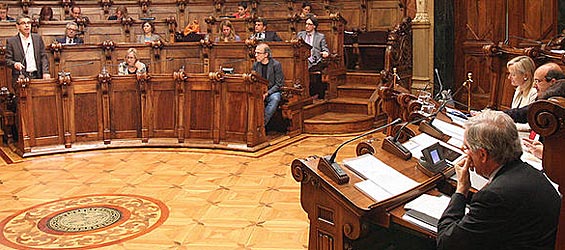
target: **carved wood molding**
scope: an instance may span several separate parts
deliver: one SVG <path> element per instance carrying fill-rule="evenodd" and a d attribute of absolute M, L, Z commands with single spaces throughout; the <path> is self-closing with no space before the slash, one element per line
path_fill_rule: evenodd
<path fill-rule="evenodd" d="M 115 43 L 111 40 L 107 40 L 102 43 L 102 49 L 104 52 L 105 56 L 107 59 L 111 59 L 112 55 L 112 52 L 115 48 Z"/>
<path fill-rule="evenodd" d="M 65 15 L 68 15 L 70 11 L 70 9 L 74 4 L 74 0 L 61 0 L 61 6 L 63 7 Z"/>
<path fill-rule="evenodd" d="M 177 0 L 177 5 L 178 7 L 180 12 L 183 13 L 185 12 L 186 7 L 188 3 L 188 0 Z"/>
<path fill-rule="evenodd" d="M 17 96 L 21 99 L 26 99 L 27 97 L 28 86 L 30 82 L 30 79 L 22 75 L 17 79 L 16 84 L 16 90 Z"/>
<path fill-rule="evenodd" d="M 29 8 L 32 4 L 32 0 L 21 0 L 20 4 L 21 4 L 23 14 L 29 14 Z"/>
<path fill-rule="evenodd" d="M 54 41 L 54 42 L 48 45 L 49 50 L 50 50 L 53 55 L 54 59 L 55 62 L 59 62 L 61 57 L 61 52 L 63 48 L 62 44 L 56 41 Z"/>
<path fill-rule="evenodd" d="M 113 3 L 113 0 L 100 0 L 100 5 L 102 8 L 104 12 L 104 14 L 108 14 L 109 12 L 109 10 Z"/>
<path fill-rule="evenodd" d="M 138 0 L 138 2 L 140 6 L 143 13 L 147 13 L 148 10 L 150 5 L 151 5 L 151 0 Z"/>
<path fill-rule="evenodd" d="M 131 27 L 133 25 L 134 21 L 132 17 L 126 16 L 128 17 L 124 17 L 121 19 L 121 23 L 124 28 L 124 32 L 126 33 L 126 36 L 129 36 Z"/>

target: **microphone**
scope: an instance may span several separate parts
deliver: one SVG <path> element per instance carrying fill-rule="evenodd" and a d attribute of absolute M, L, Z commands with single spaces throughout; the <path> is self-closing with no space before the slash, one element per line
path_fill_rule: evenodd
<path fill-rule="evenodd" d="M 412 153 L 401 144 L 398 140 L 400 136 L 400 135 L 407 125 L 418 123 L 428 118 L 424 117 L 410 122 L 406 122 L 400 129 L 394 137 L 393 136 L 389 136 L 384 139 L 381 148 L 388 152 L 393 154 L 405 160 L 407 160 L 411 158 L 412 157 Z"/>
<path fill-rule="evenodd" d="M 434 99 L 437 99 L 443 91 L 443 84 L 441 78 L 441 77 L 437 68 L 434 68 L 435 76 L 437 77 L 438 81 L 439 89 Z M 442 96 L 443 98 L 443 95 Z"/>
<path fill-rule="evenodd" d="M 427 118 L 432 118 L 427 121 L 422 121 L 419 125 L 419 129 L 420 131 L 430 135 L 433 137 L 440 139 L 445 135 L 442 131 L 433 125 L 432 124 L 435 119 L 440 112 L 445 108 L 448 102 L 448 100 L 444 100 L 436 112 L 429 117 Z"/>
<path fill-rule="evenodd" d="M 28 42 L 26 48 L 24 52 L 24 57 L 23 61 L 25 62 L 27 58 L 27 55 L 31 44 L 32 43 Z M 28 67 L 27 66 L 26 64 L 25 66 L 23 62 L 22 62 L 20 63 L 24 66 L 20 71 L 20 76 L 23 76 L 25 71 L 23 70 Z M 27 72 L 25 75 L 27 76 Z M 22 78 L 24 77 L 19 77 Z"/>
<path fill-rule="evenodd" d="M 352 138 L 340 144 L 333 153 L 330 157 L 326 156 L 325 157 L 321 157 L 317 168 L 337 183 L 341 185 L 346 183 L 349 181 L 349 177 L 343 170 L 335 160 L 338 152 L 342 147 L 351 142 L 366 136 L 382 130 L 390 126 L 395 125 L 401 122 L 401 118 L 399 118 L 389 123 L 375 129 L 369 131 L 358 136 Z"/>

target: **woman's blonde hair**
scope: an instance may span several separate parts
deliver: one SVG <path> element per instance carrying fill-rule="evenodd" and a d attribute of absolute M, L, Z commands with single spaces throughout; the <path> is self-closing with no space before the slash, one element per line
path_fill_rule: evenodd
<path fill-rule="evenodd" d="M 522 96 L 527 96 L 533 86 L 533 82 L 535 67 L 535 63 L 530 57 L 526 56 L 519 56 L 511 59 L 507 64 L 507 68 L 513 65 L 515 70 L 520 73 L 524 74 L 525 86 L 520 88 L 519 94 Z"/>
<path fill-rule="evenodd" d="M 228 20 L 223 20 L 220 24 L 219 26 L 220 32 L 219 40 L 222 41 L 235 41 L 236 34 L 232 23 Z M 223 27 L 225 26 L 230 28 L 230 32 L 228 36 L 224 35 L 223 31 Z"/>
<path fill-rule="evenodd" d="M 134 48 L 129 48 L 127 51 L 126 56 L 125 54 L 125 58 L 127 61 L 127 57 L 129 54 L 133 54 L 135 57 L 136 61 L 138 61 L 138 51 Z"/>

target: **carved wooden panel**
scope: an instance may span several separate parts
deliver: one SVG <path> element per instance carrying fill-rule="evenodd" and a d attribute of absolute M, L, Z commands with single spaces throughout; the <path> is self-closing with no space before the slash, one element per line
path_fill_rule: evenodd
<path fill-rule="evenodd" d="M 547 11 L 557 9 L 557 0 L 542 0 L 538 1 L 532 0 L 466 0 L 454 2 L 455 24 L 455 87 L 458 88 L 465 81 L 467 72 L 473 72 L 472 107 L 476 109 L 481 109 L 489 105 L 493 105 L 503 108 L 510 106 L 514 89 L 508 83 L 505 67 L 506 61 L 489 60 L 482 47 L 489 44 L 496 44 L 507 41 L 509 45 L 520 47 L 536 45 L 546 42 L 557 34 L 557 11 Z M 466 102 L 468 94 L 464 93 L 457 98 L 461 101 Z M 504 19 L 508 10 L 508 22 Z"/>
<path fill-rule="evenodd" d="M 112 138 L 121 139 L 137 138 L 141 136 L 141 105 L 140 96 L 138 89 L 137 82 L 130 80 L 136 76 L 132 75 L 129 75 L 127 76 L 113 77 L 112 82 L 110 96 L 110 123 L 112 135 Z"/>
<path fill-rule="evenodd" d="M 178 112 L 176 93 L 176 85 L 172 78 L 168 77 L 152 77 L 150 80 L 149 85 L 151 93 L 149 95 L 148 115 L 149 114 L 148 120 L 151 137 L 175 137 L 176 133 L 176 123 Z"/>
<path fill-rule="evenodd" d="M 404 14 L 397 1 L 370 1 L 368 5 L 367 21 L 367 30 L 371 31 L 374 30 L 385 30 L 394 26 L 401 21 L 404 16 Z"/>
<path fill-rule="evenodd" d="M 213 134 L 213 122 L 217 114 L 218 116 L 217 108 L 214 102 L 214 85 L 206 79 L 199 78 L 195 79 L 190 79 L 186 84 L 186 102 L 185 106 L 191 108 L 185 112 L 185 119 L 186 123 L 184 127 L 187 129 L 187 136 L 191 138 L 212 138 Z M 208 115 L 201 115 L 203 114 L 210 114 Z"/>
<path fill-rule="evenodd" d="M 90 80 L 83 79 L 73 80 L 72 83 L 72 90 L 69 95 L 72 104 L 71 109 L 71 132 L 73 141 L 87 141 L 102 140 L 102 106 L 101 99 L 97 90 L 97 85 L 93 84 Z"/>

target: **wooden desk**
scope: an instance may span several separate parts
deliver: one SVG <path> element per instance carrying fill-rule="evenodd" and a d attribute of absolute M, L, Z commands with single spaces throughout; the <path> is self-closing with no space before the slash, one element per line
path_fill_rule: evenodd
<path fill-rule="evenodd" d="M 297 159 L 292 162 L 291 169 L 293 176 L 301 185 L 301 205 L 308 214 L 310 224 L 309 249 L 356 249 L 382 249 L 376 246 L 394 245 L 400 249 L 435 249 L 435 234 L 419 227 L 402 219 L 404 212 L 403 205 L 408 201 L 445 183 L 443 176 L 439 174 L 430 178 L 418 170 L 414 159 L 404 161 L 378 147 L 376 155 L 382 161 L 403 174 L 420 183 L 417 187 L 392 198 L 376 202 L 365 195 L 353 185 L 362 180 L 343 166 L 350 178 L 349 184 L 338 185 L 317 169 L 319 158 L 314 156 L 306 159 Z M 379 134 L 373 137 L 375 144 L 380 144 L 385 135 Z"/>
<path fill-rule="evenodd" d="M 18 81 L 16 88 L 17 108 L 16 118 L 17 135 L 9 143 L 14 151 L 24 157 L 32 155 L 72 151 L 118 147 L 138 147 L 149 146 L 222 148 L 246 151 L 255 151 L 268 145 L 264 128 L 264 107 L 262 95 L 267 90 L 267 81 L 254 74 L 244 74 L 226 75 L 215 72 L 203 74 L 187 74 L 180 71 L 170 75 L 147 75 L 111 76 L 105 73 L 94 77 L 81 77 L 61 76 L 57 79 L 45 80 Z M 3 128 L 5 132 L 12 128 Z"/>

